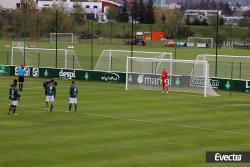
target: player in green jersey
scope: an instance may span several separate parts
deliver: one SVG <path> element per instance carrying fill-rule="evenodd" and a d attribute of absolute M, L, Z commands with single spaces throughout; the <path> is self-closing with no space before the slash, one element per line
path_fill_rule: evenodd
<path fill-rule="evenodd" d="M 51 104 L 50 108 L 50 112 L 51 112 L 53 111 L 54 101 L 56 94 L 56 89 L 55 82 L 56 81 L 52 80 L 46 85 L 46 92 L 45 90 L 46 96 L 46 110 L 48 113 L 49 109 L 49 103 Z"/>
<path fill-rule="evenodd" d="M 16 112 L 16 108 L 18 104 L 18 101 L 20 101 L 20 95 L 17 88 L 17 81 L 16 78 L 11 86 L 10 85 L 9 92 L 9 98 L 11 102 L 8 113 L 9 115 L 11 111 L 12 111 L 14 115 L 18 115 Z"/>
<path fill-rule="evenodd" d="M 77 110 L 77 102 L 78 88 L 76 86 L 74 81 L 73 80 L 70 87 L 69 96 L 69 111 L 67 112 L 71 112 L 72 103 L 73 105 L 74 103 L 75 109 L 75 113 Z"/>

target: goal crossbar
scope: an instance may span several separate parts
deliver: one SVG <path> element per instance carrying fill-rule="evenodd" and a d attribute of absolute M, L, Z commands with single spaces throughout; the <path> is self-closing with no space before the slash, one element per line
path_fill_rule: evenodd
<path fill-rule="evenodd" d="M 98 60 L 95 66 L 94 70 L 103 71 L 107 71 L 111 72 L 112 71 L 121 72 L 125 72 L 126 70 L 126 63 L 127 57 L 146 57 L 163 58 L 167 58 L 172 59 L 172 53 L 160 52 L 156 52 L 138 51 L 120 50 L 103 50 L 100 55 Z"/>

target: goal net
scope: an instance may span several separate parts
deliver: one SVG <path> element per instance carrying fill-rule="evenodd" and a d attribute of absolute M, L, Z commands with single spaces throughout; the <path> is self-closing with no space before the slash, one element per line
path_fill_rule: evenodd
<path fill-rule="evenodd" d="M 126 72 L 126 65 L 127 57 L 146 57 L 153 58 L 168 59 L 172 59 L 172 53 L 158 52 L 153 52 L 139 51 L 135 51 L 119 50 L 103 50 L 95 67 L 94 70 L 103 71 L 111 71 L 122 72 Z M 158 67 L 153 67 L 156 68 Z"/>
<path fill-rule="evenodd" d="M 195 37 L 188 37 L 188 46 L 191 46 L 203 48 L 213 48 L 214 46 L 214 40 L 213 38 L 209 38 Z"/>
<path fill-rule="evenodd" d="M 227 78 L 242 79 L 249 80 L 250 78 L 250 72 L 249 74 L 250 68 L 250 56 L 245 56 L 225 55 L 217 55 L 217 72 L 216 71 L 216 55 L 202 54 L 204 55 L 199 55 L 197 56 L 197 60 L 203 60 L 208 61 L 208 62 L 210 65 L 210 70 L 209 72 L 211 77 Z"/>
<path fill-rule="evenodd" d="M 128 57 L 126 67 L 126 90 L 162 90 L 161 81 L 161 71 L 165 68 L 169 72 L 168 83 L 169 87 L 169 91 L 179 92 L 198 93 L 202 94 L 206 97 L 207 96 L 219 96 L 213 89 L 210 83 L 209 72 L 209 66 L 207 61 L 184 60 L 170 59 L 143 58 L 137 57 Z M 151 67 L 160 64 L 160 66 L 157 70 L 152 72 Z"/>
<path fill-rule="evenodd" d="M 57 42 L 60 43 L 76 43 L 77 39 L 76 41 L 76 38 L 73 33 L 50 33 L 50 43 L 56 43 L 56 36 L 57 38 Z"/>
<path fill-rule="evenodd" d="M 55 67 L 60 68 L 81 69 L 81 66 L 78 60 L 78 58 L 76 54 L 73 50 L 61 49 L 57 49 L 57 57 L 56 54 L 56 49 L 39 48 L 17 47 L 13 46 L 12 48 L 11 59 L 11 65 L 17 65 L 24 64 L 24 61 L 26 66 L 43 67 Z"/>

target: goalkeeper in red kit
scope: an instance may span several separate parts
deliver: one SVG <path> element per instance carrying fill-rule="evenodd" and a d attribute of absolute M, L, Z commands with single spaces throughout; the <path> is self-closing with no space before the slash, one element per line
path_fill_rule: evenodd
<path fill-rule="evenodd" d="M 162 92 L 163 94 L 165 90 L 168 95 L 168 82 L 167 81 L 168 77 L 168 73 L 166 69 L 164 68 L 161 74 L 162 86 Z"/>

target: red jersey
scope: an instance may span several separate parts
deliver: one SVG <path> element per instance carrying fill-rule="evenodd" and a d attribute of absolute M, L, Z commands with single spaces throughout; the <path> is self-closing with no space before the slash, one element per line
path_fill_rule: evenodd
<path fill-rule="evenodd" d="M 163 81 L 167 79 L 168 75 L 167 71 L 165 70 L 163 70 L 161 76 L 161 78 Z"/>

